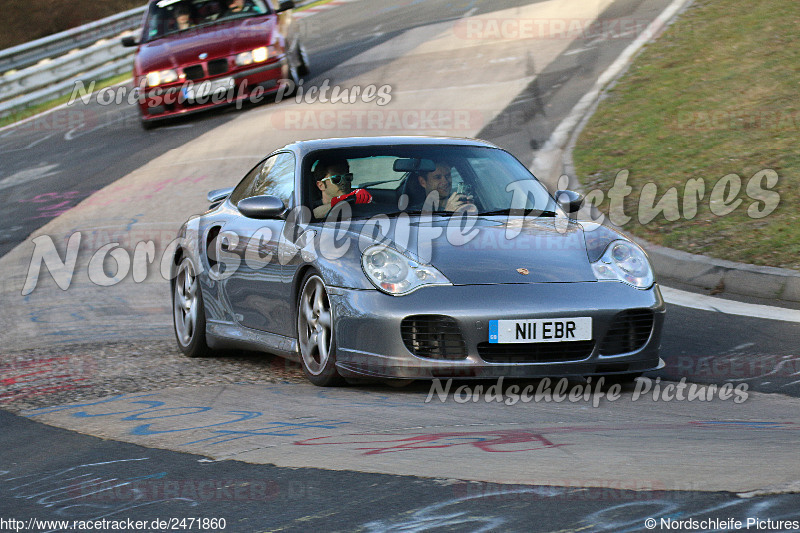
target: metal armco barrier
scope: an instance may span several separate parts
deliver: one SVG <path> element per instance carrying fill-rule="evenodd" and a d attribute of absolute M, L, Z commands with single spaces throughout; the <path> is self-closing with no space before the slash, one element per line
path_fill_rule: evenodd
<path fill-rule="evenodd" d="M 143 6 L 121 13 L 78 27 L 0 51 L 0 73 L 6 73 L 11 70 L 20 70 L 35 64 L 44 59 L 53 58 L 60 56 L 72 50 L 86 47 L 101 39 L 114 36 L 124 31 L 138 28 L 142 22 L 146 7 Z"/>
<path fill-rule="evenodd" d="M 76 81 L 82 81 L 88 86 L 91 82 L 123 73 L 131 69 L 134 49 L 122 47 L 119 38 L 120 34 L 140 27 L 146 7 L 141 7 L 34 41 L 0 51 L 0 71 L 5 72 L 0 79 L 0 117 L 5 117 L 14 112 L 65 94 L 69 94 Z"/>

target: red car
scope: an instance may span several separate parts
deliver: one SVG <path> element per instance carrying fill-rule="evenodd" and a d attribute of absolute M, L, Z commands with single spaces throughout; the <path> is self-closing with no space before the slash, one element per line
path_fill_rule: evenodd
<path fill-rule="evenodd" d="M 140 43 L 133 37 L 122 38 L 124 46 L 137 46 L 133 68 L 134 81 L 140 92 L 138 99 L 143 126 L 146 130 L 161 119 L 195 112 L 248 99 L 255 102 L 278 90 L 283 85 L 280 80 L 290 80 L 296 84 L 299 78 L 308 73 L 308 59 L 292 24 L 293 0 L 282 1 L 277 5 L 275 0 L 151 0 L 145 18 Z"/>

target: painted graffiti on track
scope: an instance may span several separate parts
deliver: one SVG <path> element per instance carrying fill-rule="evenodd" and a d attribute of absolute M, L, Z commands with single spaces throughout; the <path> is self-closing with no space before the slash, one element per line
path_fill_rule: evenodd
<path fill-rule="evenodd" d="M 349 422 L 341 420 L 318 419 L 314 417 L 303 417 L 291 419 L 275 419 L 263 411 L 229 410 L 206 405 L 185 405 L 170 398 L 166 399 L 154 394 L 120 395 L 96 401 L 74 405 L 34 409 L 24 412 L 24 416 L 34 418 L 56 412 L 67 413 L 70 418 L 85 419 L 113 419 L 116 424 L 122 424 L 128 435 L 143 437 L 167 434 L 182 434 L 192 432 L 178 445 L 187 446 L 198 444 L 211 445 L 248 438 L 300 436 L 306 431 L 316 429 L 334 429 Z"/>

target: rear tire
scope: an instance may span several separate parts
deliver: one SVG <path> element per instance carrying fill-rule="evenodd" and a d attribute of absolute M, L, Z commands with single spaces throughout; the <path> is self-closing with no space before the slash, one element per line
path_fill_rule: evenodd
<path fill-rule="evenodd" d="M 297 318 L 298 346 L 300 353 L 303 370 L 308 380 L 315 385 L 323 387 L 342 385 L 343 381 L 336 368 L 336 349 L 334 317 L 324 282 L 320 275 L 312 271 L 307 274 L 302 283 L 297 304 Z"/>

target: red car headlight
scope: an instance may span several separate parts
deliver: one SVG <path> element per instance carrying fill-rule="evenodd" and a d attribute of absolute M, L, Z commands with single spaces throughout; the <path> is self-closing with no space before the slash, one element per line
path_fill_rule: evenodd
<path fill-rule="evenodd" d="M 250 51 L 239 53 L 235 59 L 235 63 L 240 66 L 245 66 L 250 64 L 263 62 L 276 55 L 274 47 L 270 46 L 265 46 Z"/>
<path fill-rule="evenodd" d="M 162 84 L 171 83 L 177 80 L 178 76 L 176 71 L 171 69 L 166 70 L 149 72 L 146 76 L 147 84 L 150 87 L 155 87 Z"/>

